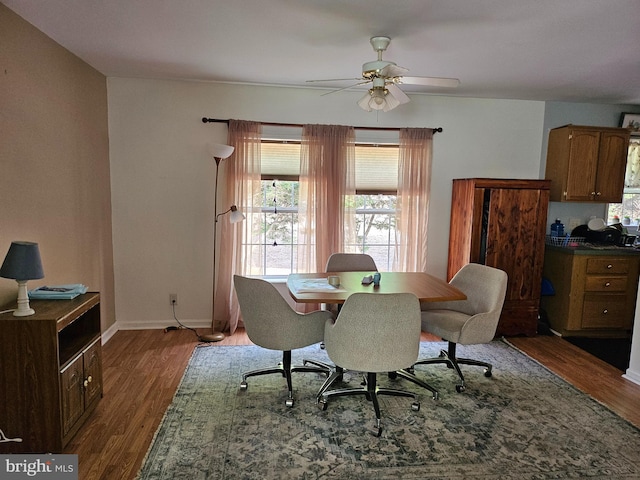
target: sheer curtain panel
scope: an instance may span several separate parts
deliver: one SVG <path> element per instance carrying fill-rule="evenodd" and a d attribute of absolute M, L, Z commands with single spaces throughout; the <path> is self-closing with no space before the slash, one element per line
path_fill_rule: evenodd
<path fill-rule="evenodd" d="M 255 266 L 261 263 L 262 249 L 251 247 L 258 244 L 259 232 L 254 232 L 254 226 L 261 224 L 256 217 L 261 214 L 261 153 L 262 125 L 256 122 L 229 120 L 228 143 L 236 148 L 228 161 L 224 163 L 225 185 L 223 201 L 218 204 L 226 206 L 235 204 L 246 217 L 245 221 L 231 225 L 226 216 L 220 217 L 218 228 L 220 235 L 218 271 L 218 281 L 214 283 L 214 318 L 225 323 L 217 326 L 218 331 L 233 333 L 241 323 L 240 311 L 232 281 L 234 274 L 246 276 L 256 272 Z M 257 235 L 258 239 L 252 237 Z"/>
<path fill-rule="evenodd" d="M 396 247 L 398 252 L 394 266 L 395 271 L 409 271 L 426 272 L 427 268 L 427 232 L 432 156 L 432 145 L 433 129 L 406 128 L 400 130 L 397 203 L 396 209 L 397 241 Z"/>

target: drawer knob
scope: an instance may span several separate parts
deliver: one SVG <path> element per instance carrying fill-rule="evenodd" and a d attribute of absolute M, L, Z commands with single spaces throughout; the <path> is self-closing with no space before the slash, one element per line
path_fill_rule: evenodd
<path fill-rule="evenodd" d="M 88 387 L 89 383 L 93 382 L 91 381 L 93 380 L 91 375 L 87 377 L 88 378 L 84 380 L 83 384 L 85 388 Z"/>
<path fill-rule="evenodd" d="M 608 313 L 608 309 L 604 309 L 602 313 L 605 315 Z"/>
<path fill-rule="evenodd" d="M 607 287 L 611 286 L 611 283 L 610 282 L 606 282 L 604 286 Z"/>
<path fill-rule="evenodd" d="M 613 265 L 612 264 L 608 264 L 607 267 L 607 269 L 609 269 L 613 268 Z"/>

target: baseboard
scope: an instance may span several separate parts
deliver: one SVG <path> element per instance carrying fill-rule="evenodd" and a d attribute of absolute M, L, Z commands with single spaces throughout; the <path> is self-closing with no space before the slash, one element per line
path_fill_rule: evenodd
<path fill-rule="evenodd" d="M 622 377 L 630 381 L 639 385 L 640 385 L 640 372 L 635 372 L 630 369 L 627 369 L 625 373 L 625 374 L 622 375 Z"/>
<path fill-rule="evenodd" d="M 146 322 L 138 321 L 117 321 L 114 326 L 118 328 L 115 330 L 140 330 L 159 329 L 163 329 L 169 326 L 180 326 L 175 320 L 171 319 L 172 320 L 144 321 Z M 185 320 L 180 319 L 180 323 L 191 328 L 211 328 L 211 319 Z"/>

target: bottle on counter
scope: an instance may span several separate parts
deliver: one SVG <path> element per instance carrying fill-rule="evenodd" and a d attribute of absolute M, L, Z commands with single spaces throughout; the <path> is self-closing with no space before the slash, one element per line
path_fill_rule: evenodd
<path fill-rule="evenodd" d="M 556 219 L 554 223 L 551 226 L 551 236 L 554 237 L 564 237 L 565 233 L 564 232 L 564 225 L 561 221 L 560 219 Z"/>

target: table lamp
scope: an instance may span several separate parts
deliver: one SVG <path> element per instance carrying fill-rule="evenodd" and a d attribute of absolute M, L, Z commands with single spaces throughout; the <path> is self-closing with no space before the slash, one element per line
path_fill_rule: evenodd
<path fill-rule="evenodd" d="M 15 316 L 27 316 L 32 315 L 36 312 L 29 305 L 29 301 L 27 289 L 27 280 L 40 279 L 44 277 L 39 248 L 37 243 L 21 241 L 12 242 L 8 252 L 0 269 L 0 277 L 17 280 L 18 286 L 18 294 L 17 303 L 18 307 L 13 314 Z"/>

